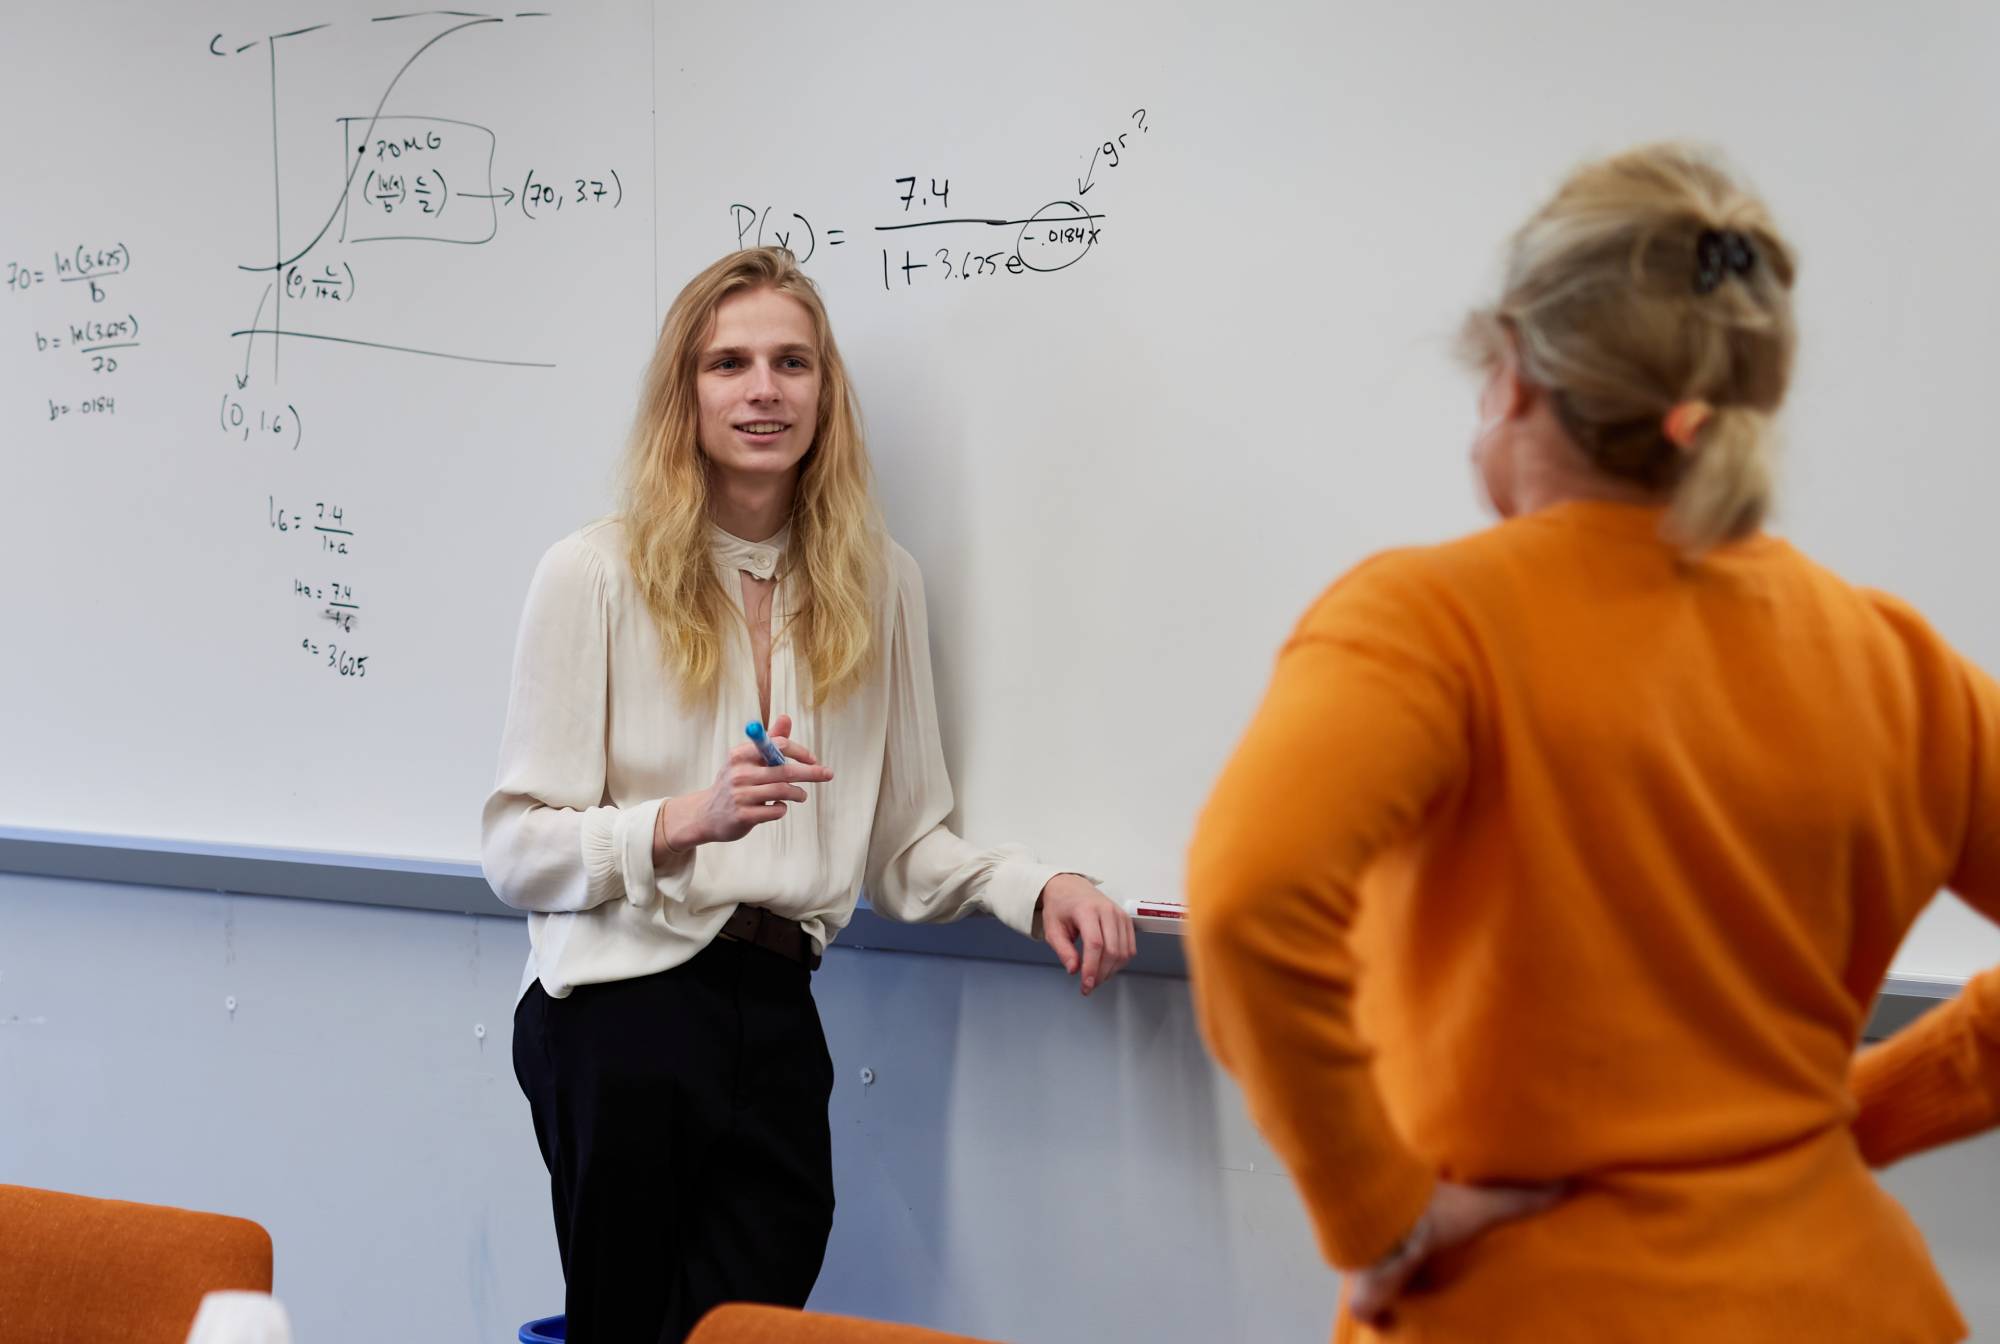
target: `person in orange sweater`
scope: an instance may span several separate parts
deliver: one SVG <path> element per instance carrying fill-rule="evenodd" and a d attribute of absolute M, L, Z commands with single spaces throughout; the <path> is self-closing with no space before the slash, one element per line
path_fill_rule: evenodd
<path fill-rule="evenodd" d="M 1849 1071 L 1867 1011 L 1906 929 L 1942 885 L 2000 918 L 2000 688 L 1895 599 L 1854 588 L 1761 528 L 1770 500 L 1770 428 L 1794 362 L 1793 253 L 1761 203 L 1700 152 L 1656 145 L 1585 166 L 1513 236 L 1501 299 L 1468 321 L 1467 344 L 1485 373 L 1473 459 L 1502 523 L 1459 542 L 1380 555 L 1348 573 L 1311 606 L 1280 655 L 1269 692 L 1201 815 L 1189 858 L 1190 971 L 1204 1033 L 1302 1192 L 1327 1260 L 1348 1272 L 1336 1339 L 1414 1341 L 1800 1341 L 1929 1344 L 1962 1338 L 1965 1327 L 1910 1218 L 1874 1181 L 1856 1139 Z M 1935 1101 L 1892 1086 L 1877 1099 L 1880 1130 Z"/>

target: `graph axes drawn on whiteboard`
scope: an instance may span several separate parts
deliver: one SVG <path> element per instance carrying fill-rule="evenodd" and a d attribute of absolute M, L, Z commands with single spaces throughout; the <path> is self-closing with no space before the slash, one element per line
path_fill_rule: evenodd
<path fill-rule="evenodd" d="M 514 367 L 555 368 L 556 364 L 550 362 L 515 360 L 478 356 L 377 342 L 299 330 L 281 330 L 274 327 L 252 327 L 230 332 L 231 338 L 253 338 L 258 335 L 287 338 L 308 339 L 458 361 Z"/>
<path fill-rule="evenodd" d="M 307 27 L 269 35 L 264 38 L 240 44 L 234 48 L 234 54 L 240 55 L 263 43 L 299 36 L 331 27 L 332 23 L 321 23 Z M 210 42 L 209 51 L 218 57 L 224 54 L 220 47 L 222 34 L 218 33 Z"/>
<path fill-rule="evenodd" d="M 359 159 L 348 165 L 342 188 L 326 220 L 306 246 L 289 257 L 284 257 L 282 246 L 278 250 L 278 260 L 269 266 L 239 264 L 237 269 L 249 272 L 282 272 L 284 268 L 304 258 L 321 242 L 345 209 L 359 166 Z M 398 83 L 420 56 L 445 38 L 473 27 L 504 22 L 501 17 L 477 17 L 449 27 L 428 39 L 403 63 L 384 89 L 363 133 L 363 140 L 371 138 L 376 123 Z M 276 114 L 276 80 L 274 59 L 273 68 L 274 174 L 275 178 Z"/>
<path fill-rule="evenodd" d="M 276 55 L 279 38 L 273 37 L 268 43 L 273 155 L 274 234 L 273 255 L 281 257 L 283 250 L 282 217 L 282 179 L 280 171 L 278 93 Z M 274 384 L 279 381 L 280 342 L 274 340 L 271 344 L 273 361 L 272 375 Z M 283 295 L 280 291 L 273 322 L 282 325 Z M 282 265 L 274 266 L 274 271 L 282 272 Z M 246 372 L 248 365 L 248 358 L 246 353 Z"/>
<path fill-rule="evenodd" d="M 287 258 L 282 225 L 283 178 L 280 145 L 279 89 L 276 55 L 279 41 L 329 29 L 333 24 L 323 23 L 267 35 L 273 166 L 274 261 L 268 266 L 238 264 L 238 269 L 253 273 L 266 270 L 281 279 L 285 269 L 309 255 L 325 238 L 333 223 L 345 215 L 360 160 L 346 163 L 343 184 L 327 219 L 304 248 Z M 376 17 L 375 23 L 433 15 L 466 19 L 430 36 L 407 57 L 385 86 L 363 133 L 364 143 L 373 132 L 390 97 L 406 73 L 425 52 L 453 34 L 473 27 L 506 22 L 505 16 L 462 10 L 430 10 Z M 268 286 L 250 327 L 233 334 L 247 337 L 244 372 L 236 378 L 239 390 L 247 385 L 256 334 L 271 334 L 273 382 L 279 381 L 282 337 L 293 334 L 307 339 L 342 340 L 288 329 L 283 323 L 283 284 L 275 282 L 277 301 L 271 326 L 260 322 L 264 305 L 274 291 Z M 443 358 L 526 367 L 555 367 L 541 362 L 496 360 L 349 339 L 346 343 Z M 516 13 L 515 18 L 552 17 L 546 10 Z M 239 54 L 257 44 L 251 43 L 238 48 Z"/>

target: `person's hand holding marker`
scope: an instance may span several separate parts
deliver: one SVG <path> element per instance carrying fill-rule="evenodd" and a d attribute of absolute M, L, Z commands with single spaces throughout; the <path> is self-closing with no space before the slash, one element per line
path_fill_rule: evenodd
<path fill-rule="evenodd" d="M 787 759 L 783 752 L 767 733 L 761 721 L 753 720 L 746 724 L 745 734 L 765 765 L 774 768 L 781 768 L 787 764 Z M 781 716 L 776 720 L 782 734 L 791 724 L 788 716 Z"/>
<path fill-rule="evenodd" d="M 671 853 L 687 851 L 703 843 L 737 841 L 757 826 L 784 818 L 791 804 L 808 800 L 803 784 L 829 782 L 834 772 L 819 764 L 809 748 L 788 738 L 793 724 L 789 715 L 778 715 L 768 735 L 760 721 L 746 726 L 748 741 L 733 749 L 710 788 L 669 800 L 658 811 L 653 840 L 654 864 L 663 864 Z"/>

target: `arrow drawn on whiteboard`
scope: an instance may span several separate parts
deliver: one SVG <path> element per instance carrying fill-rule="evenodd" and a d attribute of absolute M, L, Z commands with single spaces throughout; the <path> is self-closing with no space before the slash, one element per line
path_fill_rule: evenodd
<path fill-rule="evenodd" d="M 502 209 L 511 204 L 514 198 L 515 194 L 510 187 L 503 187 L 503 194 L 485 194 L 460 192 L 459 195 L 468 199 L 500 200 Z"/>
<path fill-rule="evenodd" d="M 254 335 L 247 343 L 244 372 L 236 377 L 237 390 L 243 390 L 247 385 L 251 354 L 254 347 Z M 259 324 L 264 306 L 272 291 L 274 285 L 268 284 L 260 300 L 251 326 L 254 330 Z"/>
<path fill-rule="evenodd" d="M 1101 146 L 1094 150 L 1091 163 L 1084 178 L 1078 179 L 1078 192 L 1079 196 L 1088 192 L 1094 184 L 1090 179 L 1094 173 L 1095 162 L 1103 150 Z"/>

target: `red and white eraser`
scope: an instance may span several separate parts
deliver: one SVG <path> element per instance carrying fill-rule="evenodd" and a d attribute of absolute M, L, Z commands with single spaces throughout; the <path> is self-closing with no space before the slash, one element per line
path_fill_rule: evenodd
<path fill-rule="evenodd" d="M 1139 929 L 1150 932 L 1180 935 L 1185 933 L 1186 906 L 1178 902 L 1148 899 L 1138 899 L 1128 903 L 1126 908 Z"/>

